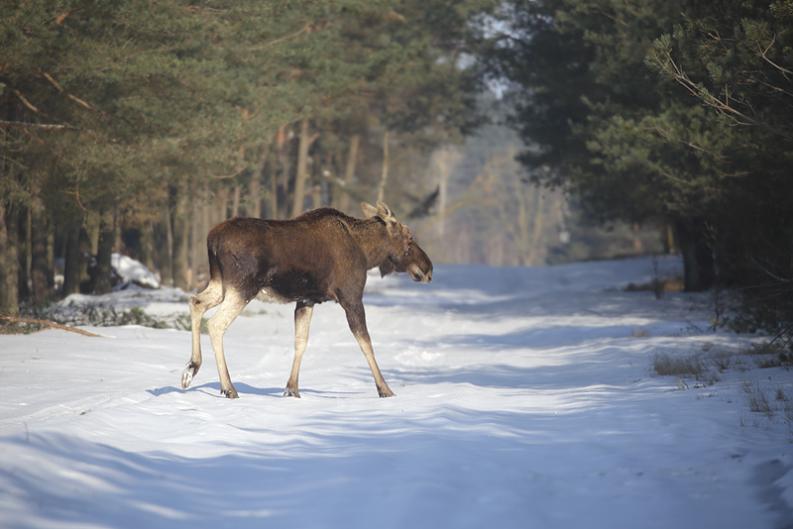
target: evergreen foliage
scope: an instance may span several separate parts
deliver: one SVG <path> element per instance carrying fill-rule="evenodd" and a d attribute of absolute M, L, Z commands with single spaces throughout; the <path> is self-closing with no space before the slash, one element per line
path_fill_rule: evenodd
<path fill-rule="evenodd" d="M 793 319 L 790 284 L 793 280 L 793 102 L 793 2 L 744 0 L 703 3 L 689 0 L 535 0 L 506 2 L 499 25 L 507 29 L 492 37 L 490 56 L 494 71 L 509 78 L 518 107 L 512 120 L 528 147 L 521 157 L 536 179 L 552 185 L 562 185 L 580 199 L 587 211 L 604 219 L 666 223 L 673 226 L 684 257 L 687 289 L 704 289 L 717 282 L 741 289 L 750 307 L 774 326 Z"/>
<path fill-rule="evenodd" d="M 0 141 L 2 145 L 0 173 L 0 312 L 16 312 L 19 301 L 42 302 L 53 293 L 52 278 L 57 267 L 64 278 L 60 293 L 109 289 L 109 251 L 119 246 L 159 271 L 165 282 L 185 287 L 199 285 L 206 270 L 203 240 L 211 224 L 236 214 L 288 217 L 311 205 L 342 204 L 345 197 L 373 199 L 383 159 L 383 137 L 402 151 L 421 151 L 472 126 L 478 119 L 472 107 L 480 78 L 473 62 L 460 59 L 474 50 L 474 20 L 496 2 L 469 0 L 464 2 L 401 0 L 194 1 L 0 0 Z M 431 188 L 419 174 L 410 177 L 419 194 Z M 389 180 L 391 193 L 407 172 L 399 169 Z M 350 164 L 347 159 L 351 143 L 361 144 Z"/>

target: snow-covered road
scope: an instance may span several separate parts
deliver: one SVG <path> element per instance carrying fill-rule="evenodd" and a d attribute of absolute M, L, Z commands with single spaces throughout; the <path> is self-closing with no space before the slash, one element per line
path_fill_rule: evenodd
<path fill-rule="evenodd" d="M 793 376 L 782 369 L 728 370 L 713 387 L 652 374 L 655 354 L 687 355 L 706 349 L 735 350 L 747 339 L 707 330 L 706 299 L 676 294 L 657 301 L 650 292 L 622 292 L 627 281 L 647 281 L 653 272 L 649 259 L 528 269 L 437 267 L 431 285 L 414 284 L 404 279 L 371 279 L 365 302 L 377 359 L 397 397 L 379 400 L 368 368 L 337 305 L 317 306 L 300 378 L 302 399 L 281 397 L 292 357 L 292 307 L 253 303 L 226 333 L 227 360 L 240 400 L 222 399 L 207 336 L 203 336 L 205 363 L 187 392 L 177 386 L 189 353 L 189 332 L 132 326 L 92 328 L 101 339 L 54 331 L 0 337 L 0 528 L 21 528 L 387 528 L 793 528 L 793 434 L 783 412 L 767 415 L 750 412 L 746 387 L 793 397 Z M 151 310 L 169 309 L 159 297 Z M 661 268 L 675 268 L 674 260 L 664 260 Z"/>

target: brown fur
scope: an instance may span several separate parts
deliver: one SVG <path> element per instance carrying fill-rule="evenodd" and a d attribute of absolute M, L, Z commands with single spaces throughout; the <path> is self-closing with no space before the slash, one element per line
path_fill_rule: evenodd
<path fill-rule="evenodd" d="M 298 396 L 297 377 L 302 353 L 305 348 L 313 304 L 335 300 L 344 308 L 350 328 L 371 368 L 380 396 L 393 396 L 377 366 L 368 333 L 362 299 L 367 269 L 384 266 L 391 271 L 409 271 L 415 280 L 431 280 L 432 263 L 413 239 L 409 230 L 394 218 L 387 206 L 378 203 L 377 208 L 364 204 L 364 211 L 377 214 L 366 219 L 358 219 L 329 208 L 314 210 L 288 221 L 236 218 L 214 226 L 207 238 L 210 273 L 209 285 L 191 299 L 193 334 L 193 353 L 182 378 L 182 386 L 187 388 L 201 364 L 199 327 L 204 312 L 217 304 L 221 306 L 209 322 L 210 336 L 217 361 L 222 393 L 231 398 L 238 396 L 229 377 L 223 352 L 222 334 L 248 302 L 262 292 L 277 300 L 296 302 L 296 356 L 285 394 Z"/>

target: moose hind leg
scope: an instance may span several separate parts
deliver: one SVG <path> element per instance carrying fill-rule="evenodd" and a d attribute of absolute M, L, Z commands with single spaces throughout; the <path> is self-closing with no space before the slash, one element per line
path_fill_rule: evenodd
<path fill-rule="evenodd" d="M 349 326 L 358 343 L 360 348 L 366 359 L 372 373 L 380 397 L 390 397 L 395 395 L 389 387 L 384 378 L 376 362 L 373 349 L 366 325 L 364 308 L 362 303 L 359 302 L 348 306 L 344 306 Z"/>
<path fill-rule="evenodd" d="M 182 388 L 187 388 L 201 367 L 202 361 L 202 356 L 200 340 L 200 334 L 202 318 L 205 312 L 219 304 L 223 299 L 223 290 L 221 280 L 211 280 L 204 289 L 191 298 L 190 302 L 191 320 L 192 344 L 192 351 L 190 359 L 182 374 L 181 383 Z"/>
<path fill-rule="evenodd" d="M 289 379 L 284 392 L 284 396 L 290 396 L 300 398 L 298 385 L 299 373 L 303 354 L 307 346 L 309 330 L 313 309 L 313 305 L 306 305 L 299 302 L 295 309 L 295 353 Z"/>
<path fill-rule="evenodd" d="M 233 289 L 227 289 L 224 298 L 217 311 L 209 320 L 208 327 L 211 342 L 214 352 L 219 375 L 221 387 L 221 393 L 229 398 L 238 398 L 238 394 L 231 381 L 224 355 L 223 340 L 223 335 L 229 326 L 244 308 L 247 304 L 246 299 L 237 291 Z"/>

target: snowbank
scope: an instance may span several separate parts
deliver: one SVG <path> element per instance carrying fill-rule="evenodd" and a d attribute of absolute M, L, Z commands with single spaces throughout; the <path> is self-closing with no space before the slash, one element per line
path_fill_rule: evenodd
<path fill-rule="evenodd" d="M 111 265 L 122 281 L 122 286 L 125 287 L 130 284 L 136 284 L 141 286 L 155 289 L 160 287 L 160 283 L 159 278 L 144 265 L 138 261 L 128 256 L 122 255 L 114 252 L 111 257 Z"/>

